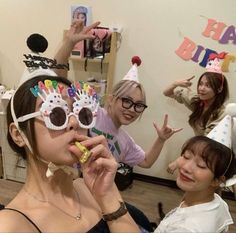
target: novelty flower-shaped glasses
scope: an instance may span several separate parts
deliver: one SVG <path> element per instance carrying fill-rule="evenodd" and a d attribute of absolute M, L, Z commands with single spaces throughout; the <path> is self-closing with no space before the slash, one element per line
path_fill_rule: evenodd
<path fill-rule="evenodd" d="M 73 104 L 73 110 L 74 111 L 70 112 L 67 102 L 63 99 L 61 93 L 64 87 L 55 81 L 45 80 L 44 83 L 39 81 L 38 85 L 30 89 L 35 97 L 39 97 L 44 101 L 39 111 L 22 116 L 17 119 L 18 122 L 23 122 L 36 117 L 42 117 L 44 121 L 47 128 L 54 130 L 61 130 L 66 128 L 68 124 L 69 117 L 73 115 L 77 120 L 81 128 L 91 128 L 95 125 L 98 106 L 98 102 L 96 93 L 92 87 L 85 83 L 79 82 L 67 89 L 67 95 L 75 100 Z"/>

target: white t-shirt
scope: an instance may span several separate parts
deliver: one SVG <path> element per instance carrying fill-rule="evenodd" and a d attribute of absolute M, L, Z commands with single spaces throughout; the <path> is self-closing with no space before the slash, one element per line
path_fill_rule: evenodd
<path fill-rule="evenodd" d="M 158 226 L 154 233 L 184 233 L 188 232 L 197 233 L 213 233 L 228 232 L 228 226 L 233 223 L 233 221 L 229 211 L 227 203 L 218 195 L 216 193 L 214 196 L 214 200 L 210 202 L 182 208 L 180 206 L 170 211 Z"/>

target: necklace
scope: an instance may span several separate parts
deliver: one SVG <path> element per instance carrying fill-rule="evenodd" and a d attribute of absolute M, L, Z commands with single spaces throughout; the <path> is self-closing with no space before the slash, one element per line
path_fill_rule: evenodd
<path fill-rule="evenodd" d="M 70 214 L 70 213 L 67 212 L 62 209 L 49 200 L 44 200 L 39 198 L 31 193 L 24 187 L 23 189 L 27 195 L 28 195 L 34 199 L 38 201 L 43 203 L 47 203 L 49 204 L 60 211 L 68 216 L 73 218 L 77 220 L 80 220 L 81 218 L 81 211 L 80 198 L 78 193 L 74 187 L 74 193 L 75 191 L 79 204 L 79 211 L 75 216 Z"/>

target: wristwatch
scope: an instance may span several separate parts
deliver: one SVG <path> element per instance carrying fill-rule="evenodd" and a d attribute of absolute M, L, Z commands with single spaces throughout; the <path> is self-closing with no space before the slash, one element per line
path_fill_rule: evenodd
<path fill-rule="evenodd" d="M 109 214 L 104 214 L 103 216 L 103 220 L 106 221 L 111 221 L 115 220 L 124 215 L 127 213 L 127 209 L 124 202 L 120 202 L 120 206 L 119 209 L 114 212 L 113 212 Z"/>

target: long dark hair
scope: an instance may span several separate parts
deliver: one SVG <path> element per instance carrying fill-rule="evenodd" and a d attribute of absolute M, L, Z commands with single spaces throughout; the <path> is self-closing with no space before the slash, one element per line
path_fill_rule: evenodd
<path fill-rule="evenodd" d="M 40 75 L 29 80 L 22 84 L 16 91 L 14 98 L 14 103 L 13 103 L 15 114 L 17 118 L 24 115 L 35 112 L 36 100 L 38 99 L 31 93 L 30 88 L 31 88 L 38 84 L 39 81 L 43 81 L 47 79 L 56 81 L 64 84 L 68 86 L 68 87 L 71 86 L 71 82 L 67 79 L 61 77 L 55 76 Z M 35 138 L 34 119 L 30 119 L 30 120 L 23 122 L 19 122 L 19 126 L 20 128 L 25 134 L 34 152 L 37 151 L 35 143 Z M 23 159 L 26 159 L 27 157 L 26 151 L 24 147 L 19 147 L 13 140 L 8 130 L 7 135 L 8 142 L 10 146 L 17 154 L 22 156 Z M 13 121 L 13 120 L 11 112 L 11 106 L 10 102 L 13 100 L 11 99 L 7 107 L 7 126 L 9 130 L 9 126 Z"/>
<path fill-rule="evenodd" d="M 219 114 L 219 110 L 227 99 L 229 98 L 229 95 L 228 84 L 225 76 L 222 74 L 211 72 L 204 72 L 200 77 L 198 81 L 197 87 L 199 87 L 202 77 L 205 76 L 210 86 L 213 90 L 215 94 L 215 98 L 213 102 L 205 112 L 203 112 L 204 108 L 204 104 L 203 103 L 199 98 L 197 99 L 191 104 L 193 109 L 192 113 L 189 117 L 189 123 L 193 128 L 196 124 L 200 124 L 203 128 L 207 127 L 205 126 L 211 117 L 213 121 L 217 119 Z M 200 118 L 200 123 L 199 121 Z"/>

